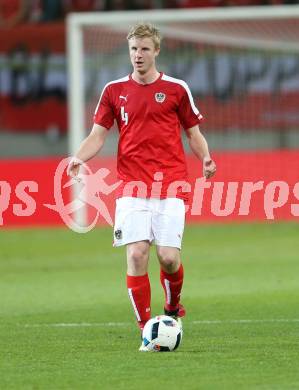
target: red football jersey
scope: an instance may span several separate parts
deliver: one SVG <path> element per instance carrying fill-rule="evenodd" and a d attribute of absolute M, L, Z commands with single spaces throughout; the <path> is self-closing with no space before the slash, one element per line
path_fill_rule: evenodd
<path fill-rule="evenodd" d="M 104 88 L 94 115 L 94 122 L 110 130 L 116 119 L 120 135 L 118 149 L 117 165 L 118 177 L 124 182 L 118 192 L 118 196 L 158 197 L 163 198 L 176 196 L 185 200 L 189 197 L 186 189 L 182 188 L 174 194 L 170 192 L 170 184 L 177 181 L 183 181 L 188 182 L 187 170 L 181 135 L 181 125 L 185 130 L 201 122 L 202 116 L 194 104 L 190 90 L 184 81 L 160 73 L 160 77 L 155 82 L 148 84 L 140 84 L 133 80 L 131 75 L 108 83 Z M 130 187 L 132 181 L 132 189 L 136 183 L 133 193 L 125 191 Z"/>

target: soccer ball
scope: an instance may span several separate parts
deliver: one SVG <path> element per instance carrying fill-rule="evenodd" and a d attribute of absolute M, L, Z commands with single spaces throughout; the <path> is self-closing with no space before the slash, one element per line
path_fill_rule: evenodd
<path fill-rule="evenodd" d="M 161 315 L 155 317 L 151 319 L 145 324 L 142 335 L 144 344 L 146 348 L 150 351 L 159 352 L 166 352 L 173 351 L 178 348 L 181 342 L 183 333 L 182 329 L 176 320 L 171 317 L 165 315 Z"/>

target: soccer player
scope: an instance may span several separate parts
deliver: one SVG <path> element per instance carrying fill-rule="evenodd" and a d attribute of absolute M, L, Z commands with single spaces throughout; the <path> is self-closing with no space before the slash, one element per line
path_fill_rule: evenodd
<path fill-rule="evenodd" d="M 184 275 L 180 252 L 184 227 L 185 209 L 188 194 L 186 186 L 179 184 L 187 182 L 187 171 L 181 136 L 181 125 L 188 136 L 191 149 L 203 163 L 203 175 L 207 178 L 213 177 L 217 167 L 210 156 L 207 142 L 198 127 L 202 117 L 195 105 L 189 88 L 184 81 L 166 75 L 156 69 L 156 58 L 159 54 L 161 37 L 158 29 L 149 23 L 139 23 L 130 30 L 127 38 L 133 71 L 130 75 L 110 82 L 104 87 L 94 114 L 94 124 L 90 134 L 83 142 L 68 167 L 69 176 L 77 177 L 80 165 L 93 157 L 100 151 L 113 124 L 116 119 L 120 135 L 118 148 L 117 165 L 118 177 L 122 180 L 122 184 L 118 189 L 116 204 L 114 231 L 114 246 L 126 245 L 127 257 L 127 283 L 128 293 L 141 331 L 151 316 L 151 294 L 148 267 L 150 248 L 151 243 L 155 242 L 157 255 L 160 265 L 160 280 L 165 293 L 164 313 L 177 318 L 185 316 L 185 309 L 180 303 L 180 298 Z M 146 350 L 142 344 L 139 350 Z"/>

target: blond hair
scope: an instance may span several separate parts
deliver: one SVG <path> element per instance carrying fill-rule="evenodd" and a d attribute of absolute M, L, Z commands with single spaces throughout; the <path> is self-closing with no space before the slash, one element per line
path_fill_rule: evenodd
<path fill-rule="evenodd" d="M 151 38 L 154 44 L 155 49 L 159 49 L 162 37 L 161 38 L 160 31 L 155 26 L 150 23 L 148 23 L 140 22 L 131 28 L 127 36 L 127 40 L 129 41 L 130 39 L 134 37 L 142 39 L 143 38 Z"/>

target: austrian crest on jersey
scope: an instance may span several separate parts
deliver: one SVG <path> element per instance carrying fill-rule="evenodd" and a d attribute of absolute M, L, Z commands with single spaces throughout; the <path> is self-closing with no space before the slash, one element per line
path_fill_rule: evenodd
<path fill-rule="evenodd" d="M 166 97 L 166 95 L 165 94 L 161 92 L 158 92 L 155 94 L 155 98 L 156 102 L 161 103 L 163 103 L 165 101 Z"/>

